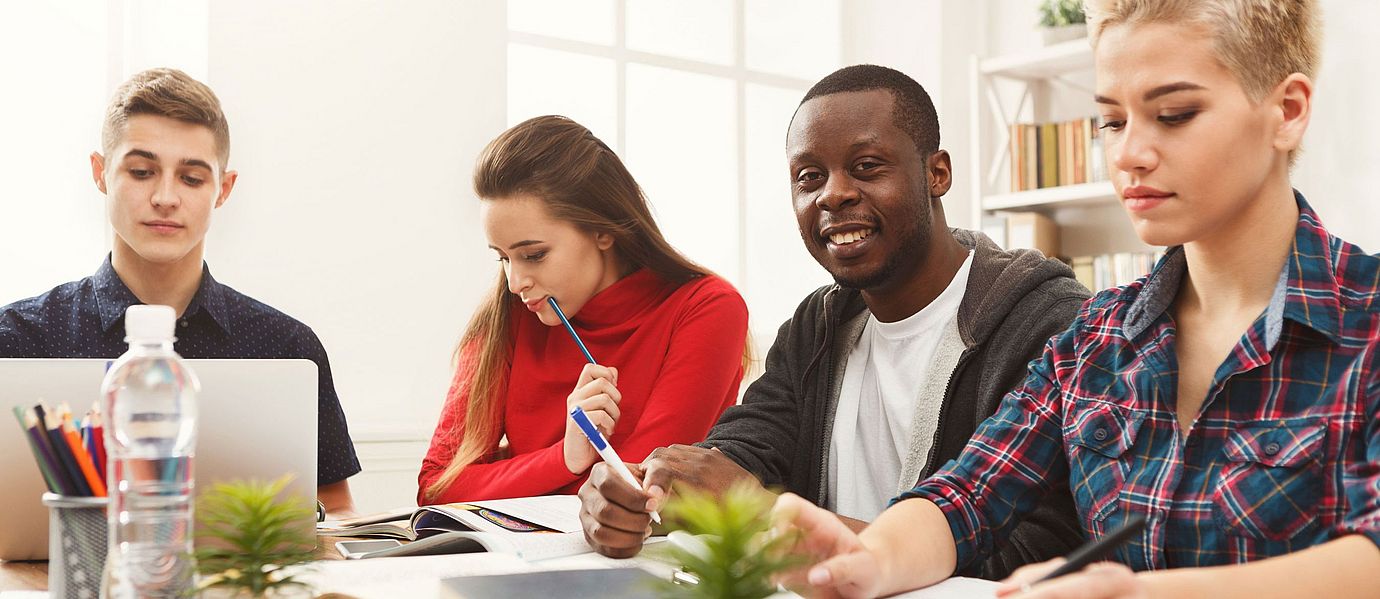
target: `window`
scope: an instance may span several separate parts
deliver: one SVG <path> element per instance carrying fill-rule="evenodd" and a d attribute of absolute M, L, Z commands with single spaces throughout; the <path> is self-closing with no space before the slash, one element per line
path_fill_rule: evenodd
<path fill-rule="evenodd" d="M 620 155 L 645 190 L 662 230 L 677 248 L 734 283 L 748 302 L 758 355 L 764 354 L 780 324 L 807 293 L 830 280 L 802 247 L 791 208 L 784 152 L 786 130 L 797 103 L 814 81 L 840 66 L 840 0 L 610 0 L 570 3 L 557 0 L 511 0 L 508 5 L 509 42 L 507 105 L 509 126 L 541 114 L 565 114 L 587 126 Z"/>

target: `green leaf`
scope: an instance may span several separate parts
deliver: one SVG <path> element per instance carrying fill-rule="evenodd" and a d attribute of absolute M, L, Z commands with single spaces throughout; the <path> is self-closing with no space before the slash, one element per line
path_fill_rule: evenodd
<path fill-rule="evenodd" d="M 234 588 L 260 595 L 271 589 L 306 585 L 292 576 L 273 574 L 283 567 L 308 561 L 314 556 L 315 530 L 305 524 L 314 520 L 316 509 L 298 495 L 277 499 L 291 479 L 289 475 L 272 481 L 235 481 L 215 484 L 198 499 L 197 511 L 198 570 L 207 577 L 207 586 Z"/>

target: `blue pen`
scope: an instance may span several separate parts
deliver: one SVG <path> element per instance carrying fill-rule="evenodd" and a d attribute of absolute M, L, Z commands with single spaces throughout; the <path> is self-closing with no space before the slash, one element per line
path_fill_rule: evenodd
<path fill-rule="evenodd" d="M 615 472 L 635 489 L 642 490 L 641 485 L 631 473 L 625 464 L 581 408 L 577 406 L 570 413 L 570 417 L 574 420 L 601 457 Z M 548 297 L 548 302 L 590 364 L 598 364 L 592 356 L 557 303 L 555 297 Z M 650 516 L 656 523 L 660 524 L 661 520 L 657 512 L 653 511 Z"/>
<path fill-rule="evenodd" d="M 552 308 L 568 332 L 590 364 L 598 364 L 588 350 L 559 306 L 554 297 L 548 297 L 548 303 Z"/>
<path fill-rule="evenodd" d="M 570 416 L 577 424 L 601 457 L 618 475 L 635 489 L 641 490 L 641 485 L 632 474 L 625 464 L 581 408 L 577 406 L 571 410 Z M 660 525 L 661 521 L 657 511 L 651 511 L 651 519 Z"/>

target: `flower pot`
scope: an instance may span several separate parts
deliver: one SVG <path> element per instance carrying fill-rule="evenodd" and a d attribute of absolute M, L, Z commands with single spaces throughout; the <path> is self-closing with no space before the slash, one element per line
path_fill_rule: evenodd
<path fill-rule="evenodd" d="M 1087 37 L 1088 32 L 1086 23 L 1077 23 L 1073 24 L 1041 29 L 1044 45 L 1051 45 L 1063 42 Z"/>

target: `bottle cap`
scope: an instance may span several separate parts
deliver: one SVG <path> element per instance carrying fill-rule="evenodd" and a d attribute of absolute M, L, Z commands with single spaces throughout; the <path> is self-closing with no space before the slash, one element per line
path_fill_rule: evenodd
<path fill-rule="evenodd" d="M 132 305 L 127 310 L 125 317 L 126 341 L 135 339 L 142 340 L 174 340 L 176 313 L 172 307 L 160 305 Z"/>

